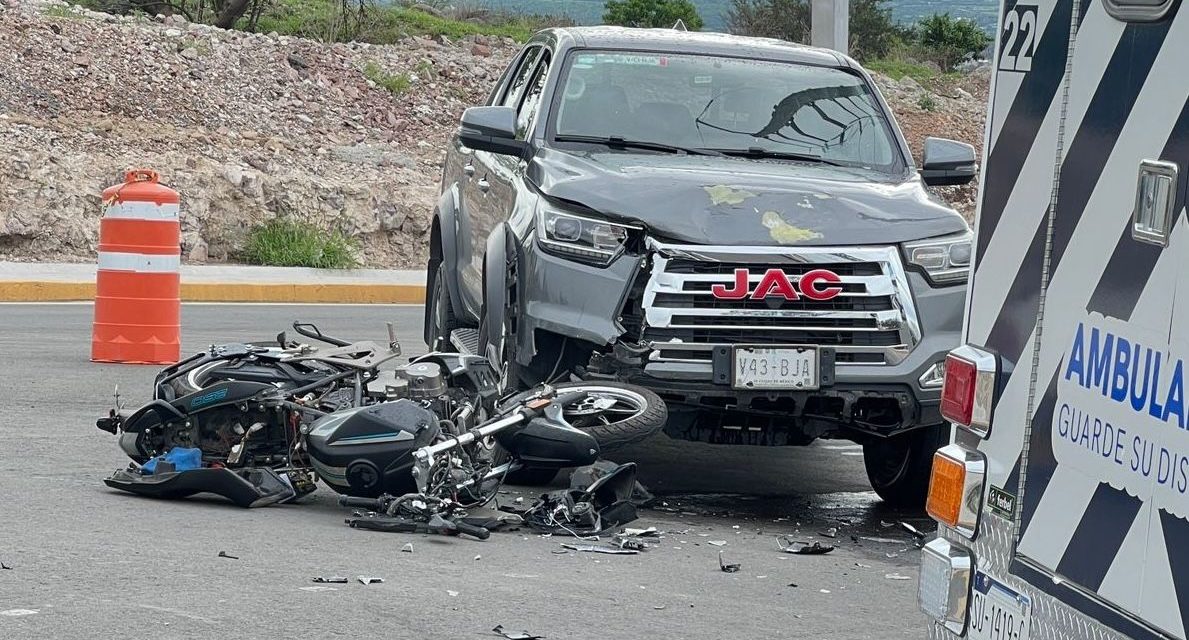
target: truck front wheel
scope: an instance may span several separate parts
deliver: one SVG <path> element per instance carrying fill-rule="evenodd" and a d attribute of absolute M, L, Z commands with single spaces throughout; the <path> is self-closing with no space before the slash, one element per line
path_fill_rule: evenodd
<path fill-rule="evenodd" d="M 948 443 L 950 436 L 950 424 L 944 423 L 914 430 L 904 434 L 867 442 L 863 446 L 865 469 L 872 487 L 883 500 L 892 506 L 917 509 L 924 507 L 927 495 L 933 456 L 936 450 Z"/>

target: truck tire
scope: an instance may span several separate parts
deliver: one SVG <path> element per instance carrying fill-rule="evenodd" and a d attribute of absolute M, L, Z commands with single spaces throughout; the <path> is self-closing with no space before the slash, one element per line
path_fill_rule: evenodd
<path fill-rule="evenodd" d="M 867 442 L 863 446 L 864 464 L 868 478 L 875 492 L 888 504 L 897 507 L 919 509 L 924 506 L 927 495 L 933 456 L 936 450 L 948 443 L 950 438 L 950 427 L 949 422 L 917 429 L 905 434 Z"/>
<path fill-rule="evenodd" d="M 453 310 L 445 262 L 440 260 L 434 273 L 425 309 L 424 337 L 428 348 L 432 351 L 453 351 L 450 340 L 450 336 L 452 331 L 462 326 Z"/>

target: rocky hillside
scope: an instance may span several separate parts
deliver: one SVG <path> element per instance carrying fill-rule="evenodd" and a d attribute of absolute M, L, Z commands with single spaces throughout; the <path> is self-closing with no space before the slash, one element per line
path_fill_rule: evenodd
<path fill-rule="evenodd" d="M 429 218 L 441 168 L 443 145 L 464 107 L 480 102 L 518 47 L 513 41 L 476 36 L 463 41 L 411 37 L 396 45 L 326 44 L 290 37 L 219 30 L 178 19 L 124 18 L 87 11 L 53 0 L 31 4 L 0 0 L 0 259 L 93 260 L 97 238 L 100 192 L 133 166 L 151 166 L 182 194 L 184 256 L 192 262 L 234 260 L 250 227 L 272 217 L 284 216 L 346 231 L 360 240 L 367 266 L 409 267 L 423 264 Z M 973 78 L 946 94 L 929 91 L 910 81 L 880 80 L 916 149 L 925 134 L 938 132 L 977 143 L 981 138 L 985 80 Z M 972 211 L 971 189 L 946 194 L 961 210 Z"/>

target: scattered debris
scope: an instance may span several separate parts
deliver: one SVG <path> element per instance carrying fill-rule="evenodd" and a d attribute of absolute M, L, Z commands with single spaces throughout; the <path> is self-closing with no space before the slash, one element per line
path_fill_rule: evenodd
<path fill-rule="evenodd" d="M 901 544 L 905 541 L 883 537 L 864 536 L 860 538 L 866 541 L 879 543 L 892 544 Z"/>
<path fill-rule="evenodd" d="M 365 585 L 376 584 L 382 584 L 385 579 L 378 577 L 362 576 L 362 575 L 357 577 L 357 580 L 361 583 Z"/>
<path fill-rule="evenodd" d="M 737 573 L 741 568 L 741 564 L 737 563 L 729 564 L 725 563 L 723 557 L 723 552 L 719 551 L 719 564 L 721 572 L 730 573 Z"/>
<path fill-rule="evenodd" d="M 0 563 L 0 570 L 13 570 L 13 567 L 7 565 L 1 562 Z"/>
<path fill-rule="evenodd" d="M 637 537 L 631 536 L 616 535 L 613 541 L 620 549 L 629 549 L 639 551 L 647 551 L 649 545 L 641 539 Z"/>
<path fill-rule="evenodd" d="M 9 609 L 11 610 L 0 611 L 0 616 L 17 617 L 22 616 L 33 615 L 39 613 L 39 610 L 22 609 Z"/>
<path fill-rule="evenodd" d="M 799 588 L 799 586 L 798 584 L 794 582 L 791 582 L 786 586 L 794 588 Z"/>
<path fill-rule="evenodd" d="M 912 578 L 911 576 L 907 576 L 896 573 L 891 573 L 889 574 L 885 574 L 885 578 L 891 580 L 911 580 Z"/>
<path fill-rule="evenodd" d="M 330 577 L 314 577 L 311 582 L 318 583 L 348 584 L 348 578 L 341 576 L 332 576 Z"/>
<path fill-rule="evenodd" d="M 481 560 L 481 555 L 478 555 L 478 554 L 474 556 L 473 561 L 477 561 Z"/>
<path fill-rule="evenodd" d="M 918 548 L 922 548 L 928 535 L 921 531 L 914 526 L 906 522 L 902 521 L 898 524 L 906 531 L 913 536 L 915 543 Z"/>
<path fill-rule="evenodd" d="M 413 543 L 409 542 L 411 543 L 407 543 L 402 547 L 401 552 L 413 553 L 414 550 Z"/>
<path fill-rule="evenodd" d="M 223 558 L 236 560 L 241 559 L 237 556 L 230 555 L 225 551 L 218 551 L 218 557 Z"/>
<path fill-rule="evenodd" d="M 830 553 L 836 549 L 831 545 L 822 545 L 820 542 L 786 541 L 781 538 L 777 538 L 779 548 L 782 552 L 787 553 L 801 555 L 824 555 Z"/>
<path fill-rule="evenodd" d="M 727 541 L 723 541 L 717 540 L 715 541 L 708 541 L 707 544 L 718 547 L 725 546 Z"/>
<path fill-rule="evenodd" d="M 624 528 L 621 533 L 626 536 L 639 537 L 659 537 L 660 534 L 656 527 L 650 527 L 646 529 Z"/>
<path fill-rule="evenodd" d="M 314 592 L 337 591 L 338 589 L 333 587 L 319 586 L 307 586 L 305 587 L 298 588 L 303 591 Z"/>
<path fill-rule="evenodd" d="M 656 605 L 652 608 L 655 610 L 663 610 L 667 607 L 664 605 Z"/>
<path fill-rule="evenodd" d="M 819 589 L 819 592 L 825 594 L 830 594 L 831 592 L 830 590 L 826 589 Z"/>
<path fill-rule="evenodd" d="M 630 555 L 639 554 L 638 550 L 627 548 L 614 547 L 602 545 L 585 544 L 581 545 L 576 544 L 562 543 L 562 547 L 568 550 L 580 552 L 589 552 L 616 555 Z"/>
<path fill-rule="evenodd" d="M 518 497 L 514 499 L 514 503 L 520 505 L 518 504 L 523 504 L 524 500 L 524 498 L 522 497 Z"/>
<path fill-rule="evenodd" d="M 510 640 L 542 640 L 546 636 L 533 635 L 526 631 L 514 632 L 505 631 L 502 625 L 497 625 L 492 631 Z"/>
<path fill-rule="evenodd" d="M 837 537 L 838 529 L 837 527 L 830 527 L 824 531 L 818 532 L 824 537 L 830 538 L 832 539 Z"/>
<path fill-rule="evenodd" d="M 859 568 L 871 568 L 871 565 L 864 564 L 859 562 L 855 562 L 855 566 Z"/>
<path fill-rule="evenodd" d="M 458 591 L 451 590 L 447 590 L 447 594 L 451 597 L 456 597 L 460 594 L 459 593 Z"/>

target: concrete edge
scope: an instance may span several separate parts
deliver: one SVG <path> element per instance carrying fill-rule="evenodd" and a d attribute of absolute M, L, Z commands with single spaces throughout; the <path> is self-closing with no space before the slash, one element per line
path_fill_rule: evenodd
<path fill-rule="evenodd" d="M 424 302 L 426 295 L 425 285 L 401 284 L 311 284 L 193 283 L 182 282 L 181 287 L 181 301 L 186 302 L 268 303 L 338 303 L 361 304 L 419 304 Z M 15 281 L 0 281 L 0 302 L 57 302 L 94 300 L 96 291 L 95 282 Z"/>

